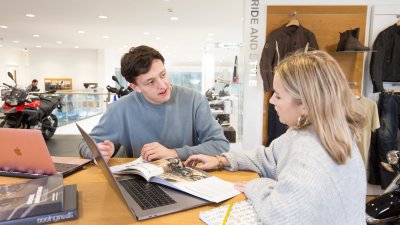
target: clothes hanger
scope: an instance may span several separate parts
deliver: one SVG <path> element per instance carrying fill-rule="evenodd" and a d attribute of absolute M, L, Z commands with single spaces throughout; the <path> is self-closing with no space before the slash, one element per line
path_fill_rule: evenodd
<path fill-rule="evenodd" d="M 291 18 L 290 20 L 286 25 L 286 27 L 292 26 L 296 26 L 299 27 L 300 25 L 299 21 L 296 19 L 297 12 L 295 11 L 290 14 Z"/>

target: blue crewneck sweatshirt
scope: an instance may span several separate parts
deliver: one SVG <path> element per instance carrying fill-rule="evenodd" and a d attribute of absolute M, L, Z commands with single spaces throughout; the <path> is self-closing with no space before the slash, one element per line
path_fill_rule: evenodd
<path fill-rule="evenodd" d="M 154 104 L 150 102 L 140 93 L 134 92 L 111 104 L 100 120 L 99 124 L 93 128 L 91 135 L 97 143 L 108 140 L 114 143 L 116 151 L 122 145 L 126 149 L 127 157 L 139 157 L 143 145 L 152 142 L 158 142 L 168 148 L 176 150 L 179 157 L 184 160 L 193 154 L 200 154 L 215 155 L 220 154 L 229 150 L 229 143 L 225 137 L 221 127 L 212 116 L 209 105 L 205 97 L 199 93 L 187 88 L 177 86 L 173 86 L 170 100 L 162 104 Z M 79 146 L 81 156 L 85 158 L 92 158 L 90 151 L 85 143 L 82 141 Z"/>

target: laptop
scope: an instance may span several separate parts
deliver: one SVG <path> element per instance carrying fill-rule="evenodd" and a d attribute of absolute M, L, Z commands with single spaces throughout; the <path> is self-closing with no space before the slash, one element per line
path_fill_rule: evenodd
<path fill-rule="evenodd" d="M 160 216 L 193 208 L 204 205 L 211 204 L 211 202 L 202 199 L 164 186 L 146 181 L 145 179 L 138 175 L 122 176 L 115 178 L 106 162 L 100 152 L 94 140 L 77 124 L 77 126 L 94 157 L 95 161 L 101 169 L 108 183 L 112 188 L 112 190 L 116 193 L 129 209 L 134 217 L 138 220 L 142 220 Z"/>
<path fill-rule="evenodd" d="M 33 129 L 0 128 L 0 141 L 1 145 L 0 150 L 0 176 L 9 176 L 29 178 L 35 178 L 57 174 L 62 174 L 64 177 L 72 174 L 78 171 L 93 160 L 83 159 L 76 157 L 51 157 L 43 137 L 41 131 Z"/>

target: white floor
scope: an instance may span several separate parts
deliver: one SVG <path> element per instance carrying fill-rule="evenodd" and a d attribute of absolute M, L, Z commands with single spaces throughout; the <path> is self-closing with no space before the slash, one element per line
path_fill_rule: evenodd
<path fill-rule="evenodd" d="M 90 132 L 96 124 L 98 124 L 99 121 L 102 115 L 101 113 L 100 115 L 94 116 L 77 122 L 87 133 L 91 133 Z M 58 135 L 80 135 L 80 133 L 75 124 L 76 123 L 72 123 L 67 125 L 58 127 L 55 134 Z"/>

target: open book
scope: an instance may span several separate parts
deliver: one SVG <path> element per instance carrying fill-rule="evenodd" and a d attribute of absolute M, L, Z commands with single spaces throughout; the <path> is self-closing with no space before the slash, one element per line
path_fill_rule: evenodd
<path fill-rule="evenodd" d="M 172 158 L 162 159 L 150 162 L 146 161 L 139 157 L 138 159 L 131 162 L 110 167 L 111 171 L 115 174 L 136 174 L 141 176 L 150 182 L 158 183 L 190 194 L 216 203 L 220 202 L 240 194 L 238 190 L 234 189 L 234 186 L 232 182 L 225 181 L 200 170 L 183 166 L 182 161 L 178 158 Z"/>

